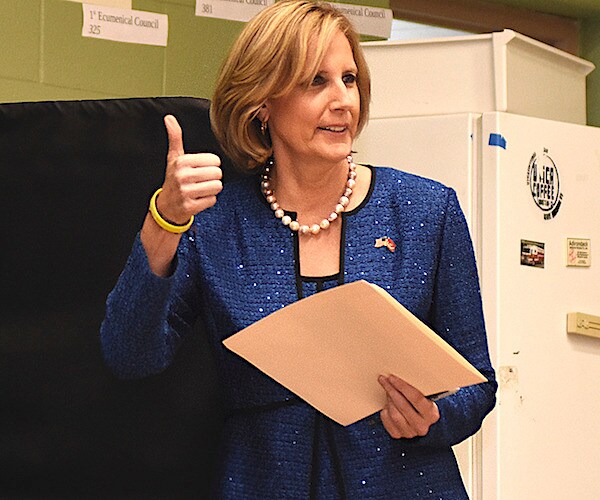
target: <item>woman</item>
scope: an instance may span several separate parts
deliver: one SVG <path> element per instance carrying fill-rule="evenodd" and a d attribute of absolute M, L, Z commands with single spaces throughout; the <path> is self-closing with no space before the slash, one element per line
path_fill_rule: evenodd
<path fill-rule="evenodd" d="M 238 165 L 252 174 L 221 188 L 219 158 L 211 154 L 191 154 L 184 152 L 181 131 L 174 116 L 165 117 L 169 146 L 164 184 L 151 201 L 151 207 L 126 267 L 109 298 L 101 334 L 106 360 L 118 375 L 133 377 L 159 372 L 167 366 L 198 315 L 205 321 L 215 348 L 229 414 L 225 427 L 220 470 L 215 486 L 215 498 L 467 498 L 451 447 L 475 432 L 494 404 L 496 385 L 487 350 L 475 264 L 465 221 L 453 191 L 435 182 L 390 169 L 354 165 L 350 155 L 354 138 L 366 123 L 370 93 L 369 75 L 356 35 L 347 19 L 327 4 L 293 0 L 280 2 L 264 10 L 244 28 L 222 70 L 211 107 L 212 126 L 224 150 Z M 383 287 L 454 346 L 490 380 L 434 403 L 398 377 L 379 377 L 389 401 L 381 413 L 344 428 L 328 419 L 264 374 L 221 346 L 222 340 L 277 309 L 320 290 L 364 278 Z M 383 235 L 395 240 L 397 247 L 393 253 L 373 245 Z"/>

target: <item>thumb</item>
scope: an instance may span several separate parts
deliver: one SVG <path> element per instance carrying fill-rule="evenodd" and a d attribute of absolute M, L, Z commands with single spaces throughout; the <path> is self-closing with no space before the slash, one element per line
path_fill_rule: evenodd
<path fill-rule="evenodd" d="M 168 138 L 168 151 L 167 155 L 169 158 L 184 155 L 184 148 L 183 143 L 182 130 L 176 118 L 172 115 L 166 115 L 164 118 L 164 122 Z"/>

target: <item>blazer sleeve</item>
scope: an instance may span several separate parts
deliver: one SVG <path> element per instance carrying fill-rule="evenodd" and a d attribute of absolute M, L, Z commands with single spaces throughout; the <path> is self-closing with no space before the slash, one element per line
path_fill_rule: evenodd
<path fill-rule="evenodd" d="M 454 191 L 450 189 L 446 208 L 438 260 L 432 306 L 429 319 L 432 329 L 443 337 L 487 378 L 488 382 L 460 389 L 457 393 L 437 401 L 441 419 L 433 425 L 426 436 L 413 439 L 415 443 L 428 446 L 453 446 L 476 432 L 481 427 L 484 417 L 494 408 L 497 385 L 489 354 L 483 315 L 479 282 L 472 242 L 464 216 Z"/>
<path fill-rule="evenodd" d="M 173 274 L 165 279 L 156 275 L 150 269 L 145 251 L 138 234 L 127 262 L 107 300 L 105 317 L 100 328 L 100 341 L 105 362 L 114 374 L 122 378 L 139 378 L 161 372 L 169 366 L 183 338 L 191 331 L 198 313 L 193 306 L 199 304 L 199 294 L 195 277 L 197 270 L 190 255 L 193 251 L 192 246 L 188 244 L 186 235 L 183 236 L 177 251 Z"/>

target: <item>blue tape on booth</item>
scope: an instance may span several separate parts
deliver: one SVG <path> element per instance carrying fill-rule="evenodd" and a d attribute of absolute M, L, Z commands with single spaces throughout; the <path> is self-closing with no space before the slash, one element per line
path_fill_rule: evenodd
<path fill-rule="evenodd" d="M 491 133 L 489 137 L 489 142 L 487 143 L 491 146 L 498 146 L 504 149 L 506 149 L 506 140 L 501 134 Z"/>

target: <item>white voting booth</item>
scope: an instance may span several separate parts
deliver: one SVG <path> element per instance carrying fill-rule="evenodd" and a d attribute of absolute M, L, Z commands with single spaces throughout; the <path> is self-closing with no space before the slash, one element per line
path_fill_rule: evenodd
<path fill-rule="evenodd" d="M 497 33 L 425 40 L 389 42 L 366 42 L 363 46 L 372 76 L 372 105 L 370 122 L 355 143 L 355 159 L 368 164 L 392 166 L 438 180 L 456 189 L 470 228 L 479 264 L 490 349 L 499 382 L 498 405 L 477 435 L 454 447 L 465 483 L 473 500 L 515 500 L 533 498 L 593 498 L 600 486 L 596 475 L 576 468 L 577 457 L 599 457 L 600 437 L 595 437 L 591 420 L 600 410 L 600 401 L 593 402 L 585 394 L 595 394 L 592 379 L 600 379 L 600 341 L 573 339 L 565 331 L 567 307 L 595 309 L 581 311 L 599 315 L 600 291 L 592 284 L 600 282 L 599 266 L 575 269 L 565 266 L 565 238 L 577 236 L 599 240 L 600 226 L 588 216 L 600 212 L 600 204 L 591 193 L 600 189 L 600 129 L 586 126 L 586 77 L 594 68 L 594 64 L 509 30 Z M 561 212 L 545 221 L 532 199 L 526 173 L 533 154 L 555 160 L 564 195 Z M 546 269 L 527 268 L 519 263 L 519 239 L 531 237 L 546 241 Z M 565 417 L 554 405 L 576 406 L 578 397 L 589 411 L 579 416 L 586 430 L 565 431 Z M 553 389 L 564 395 L 572 382 L 581 386 L 558 404 Z M 594 458 L 587 470 L 598 469 L 600 459 Z M 560 292 L 561 285 L 569 289 L 568 296 Z M 572 373 L 566 381 L 560 374 Z M 560 442 L 563 452 L 555 453 Z"/>
<path fill-rule="evenodd" d="M 595 68 L 592 63 L 510 30 L 488 34 L 451 37 L 427 40 L 368 42 L 362 44 L 372 76 L 371 119 L 397 117 L 450 114 L 470 112 L 477 113 L 497 111 L 581 124 L 586 124 L 586 76 Z"/>

